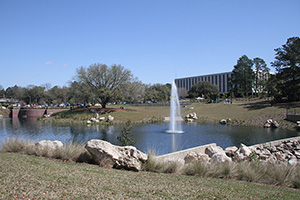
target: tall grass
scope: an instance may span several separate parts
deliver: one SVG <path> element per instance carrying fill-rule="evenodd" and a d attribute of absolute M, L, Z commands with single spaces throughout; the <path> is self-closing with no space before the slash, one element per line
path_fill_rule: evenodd
<path fill-rule="evenodd" d="M 36 146 L 33 142 L 30 142 L 14 138 L 6 140 L 2 144 L 2 151 L 5 152 L 10 152 L 19 153 L 44 157 L 59 159 L 67 161 L 93 163 L 91 155 L 90 155 L 84 147 L 84 144 L 72 142 L 72 141 L 68 143 L 63 145 L 62 147 L 54 149 L 50 149 L 46 147 L 41 148 L 41 147 Z"/>
<path fill-rule="evenodd" d="M 215 163 L 203 162 L 197 161 L 183 165 L 184 164 L 176 160 L 165 160 L 159 159 L 152 153 L 148 153 L 148 160 L 143 165 L 143 170 L 158 173 L 175 173 L 184 175 L 188 175 L 205 177 L 233 179 L 250 182 L 254 182 L 275 185 L 287 186 L 289 187 L 300 188 L 300 165 L 293 166 L 286 164 L 270 164 L 262 162 L 245 161 L 239 163 L 235 162 Z M 17 139 L 16 138 L 7 140 L 2 143 L 2 152 L 13 152 L 46 157 L 60 159 L 67 161 L 77 162 L 94 163 L 94 162 L 91 156 L 82 144 L 70 142 L 52 151 L 47 148 L 39 148 L 34 143 Z"/>
<path fill-rule="evenodd" d="M 148 153 L 148 160 L 144 163 L 143 164 L 143 170 L 148 171 L 160 173 L 176 173 L 180 171 L 182 167 L 182 164 L 179 162 L 171 160 L 167 161 L 161 160 L 163 159 L 159 159 L 152 153 Z"/>

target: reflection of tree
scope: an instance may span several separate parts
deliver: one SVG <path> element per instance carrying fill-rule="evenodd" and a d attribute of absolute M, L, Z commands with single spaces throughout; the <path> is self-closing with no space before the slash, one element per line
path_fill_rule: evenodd
<path fill-rule="evenodd" d="M 293 137 L 298 135 L 296 131 L 292 131 L 281 129 L 272 129 L 253 127 L 234 127 L 234 128 L 228 131 L 233 143 L 235 146 L 239 147 L 241 143 L 242 143 L 249 146 L 249 145 L 253 145 L 272 141 L 285 138 Z"/>

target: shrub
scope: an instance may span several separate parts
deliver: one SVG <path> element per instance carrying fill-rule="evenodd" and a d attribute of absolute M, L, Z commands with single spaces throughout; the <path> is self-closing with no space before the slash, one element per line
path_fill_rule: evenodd
<path fill-rule="evenodd" d="M 185 166 L 183 170 L 184 172 L 184 174 L 189 175 L 195 175 L 204 177 L 208 174 L 209 168 L 209 164 L 208 164 L 204 162 L 197 161 L 190 163 Z"/>
<path fill-rule="evenodd" d="M 133 132 L 132 134 L 131 128 L 132 130 L 132 125 L 130 120 L 128 121 L 127 121 L 123 127 L 122 131 L 121 136 L 118 136 L 117 138 L 122 144 L 122 145 L 126 146 L 127 145 L 134 145 L 135 142 L 134 141 L 132 138 Z"/>
<path fill-rule="evenodd" d="M 19 139 L 13 138 L 14 139 L 9 139 L 2 143 L 2 151 L 6 152 L 25 153 L 23 154 L 34 155 L 44 157 L 60 159 L 64 160 L 69 161 L 79 162 L 86 161 L 89 163 L 93 163 L 92 159 L 90 155 L 84 147 L 84 145 L 79 143 L 70 142 L 64 145 L 60 148 L 53 150 L 46 147 L 37 147 L 34 143 L 30 142 L 27 142 Z"/>
<path fill-rule="evenodd" d="M 6 152 L 10 152 L 21 153 L 25 148 L 26 150 L 28 145 L 29 147 L 30 143 L 16 138 L 12 138 L 5 140 L 2 144 L 2 151 Z"/>
<path fill-rule="evenodd" d="M 143 170 L 147 171 L 156 172 L 160 173 L 163 172 L 164 166 L 165 163 L 162 161 L 156 158 L 152 153 L 148 153 L 148 158 L 146 162 L 144 163 L 143 164 Z"/>

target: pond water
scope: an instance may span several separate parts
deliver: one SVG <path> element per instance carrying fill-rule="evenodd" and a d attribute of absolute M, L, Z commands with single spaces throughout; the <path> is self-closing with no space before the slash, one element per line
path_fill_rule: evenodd
<path fill-rule="evenodd" d="M 146 124 L 134 125 L 132 129 L 135 146 L 140 150 L 146 153 L 152 151 L 158 155 L 172 152 L 211 143 L 216 143 L 223 148 L 231 146 L 238 146 L 242 143 L 247 145 L 251 145 L 290 137 L 299 136 L 300 132 L 280 129 L 267 129 L 255 127 L 230 126 L 226 125 L 212 124 L 187 123 L 183 123 L 182 128 L 185 133 L 179 134 L 170 134 L 165 132 L 170 126 L 166 123 L 160 123 L 156 124 Z M 8 138 L 19 138 L 36 142 L 42 140 L 59 140 L 65 143 L 71 140 L 84 143 L 91 139 L 99 139 L 108 141 L 113 144 L 120 145 L 120 142 L 116 138 L 121 134 L 122 126 L 103 126 L 99 125 L 89 126 L 75 125 L 77 126 L 54 125 L 52 124 L 39 122 L 35 119 L 30 119 L 22 120 L 5 118 L 7 119 L 0 119 L 0 144 Z"/>

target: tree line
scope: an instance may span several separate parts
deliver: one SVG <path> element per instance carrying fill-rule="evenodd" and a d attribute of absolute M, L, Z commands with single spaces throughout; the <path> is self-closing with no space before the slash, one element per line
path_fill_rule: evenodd
<path fill-rule="evenodd" d="M 69 82 L 69 85 L 61 87 L 57 86 L 51 87 L 51 84 L 46 84 L 39 86 L 29 85 L 26 87 L 21 87 L 16 85 L 12 87 L 8 87 L 6 90 L 0 85 L 0 97 L 16 99 L 20 101 L 21 104 L 43 104 L 45 105 L 66 103 L 71 104 L 100 103 L 104 109 L 109 102 L 126 102 L 135 103 L 165 101 L 169 100 L 171 85 L 169 84 L 156 84 L 150 85 L 144 84 L 137 78 L 132 75 L 131 71 L 120 65 L 114 65 L 108 66 L 104 64 L 95 63 L 87 67 L 81 67 L 77 69 L 75 79 Z"/>
<path fill-rule="evenodd" d="M 76 71 L 76 76 L 68 85 L 63 87 L 57 86 L 51 87 L 50 83 L 39 86 L 30 85 L 26 87 L 15 86 L 5 89 L 0 85 L 0 97 L 18 99 L 21 103 L 28 104 L 54 104 L 67 103 L 71 104 L 94 103 L 100 103 L 104 108 L 110 102 L 129 102 L 133 103 L 144 102 L 165 102 L 169 100 L 171 87 L 171 84 L 158 84 L 148 85 L 143 83 L 136 77 L 134 77 L 131 71 L 120 65 L 113 65 L 109 66 L 105 64 L 96 63 L 86 67 L 79 67 Z M 247 96 L 251 95 L 272 96 L 278 101 L 286 100 L 291 101 L 296 101 L 300 100 L 300 37 L 293 37 L 288 39 L 286 43 L 279 48 L 275 49 L 275 61 L 270 64 L 275 69 L 277 73 L 273 75 L 269 73 L 270 70 L 264 60 L 258 57 L 250 60 L 245 54 L 239 58 L 232 72 L 232 76 L 230 81 L 231 89 L 229 96 Z M 203 95 L 209 96 L 219 94 L 218 87 L 207 82 L 197 82 L 187 94 L 191 98 Z"/>
<path fill-rule="evenodd" d="M 286 44 L 282 45 L 282 47 L 275 49 L 275 61 L 271 62 L 271 66 L 276 69 L 276 74 L 270 73 L 270 69 L 262 58 L 257 57 L 253 59 L 248 58 L 246 55 L 241 56 L 237 61 L 237 63 L 234 67 L 230 81 L 230 93 L 226 96 L 235 97 L 245 97 L 252 96 L 259 97 L 269 96 L 274 97 L 275 101 L 300 101 L 300 37 L 292 37 L 287 40 Z M 220 93 L 217 86 L 206 82 L 199 82 L 192 87 L 188 94 L 191 97 L 198 97 L 204 94 L 216 95 Z"/>

